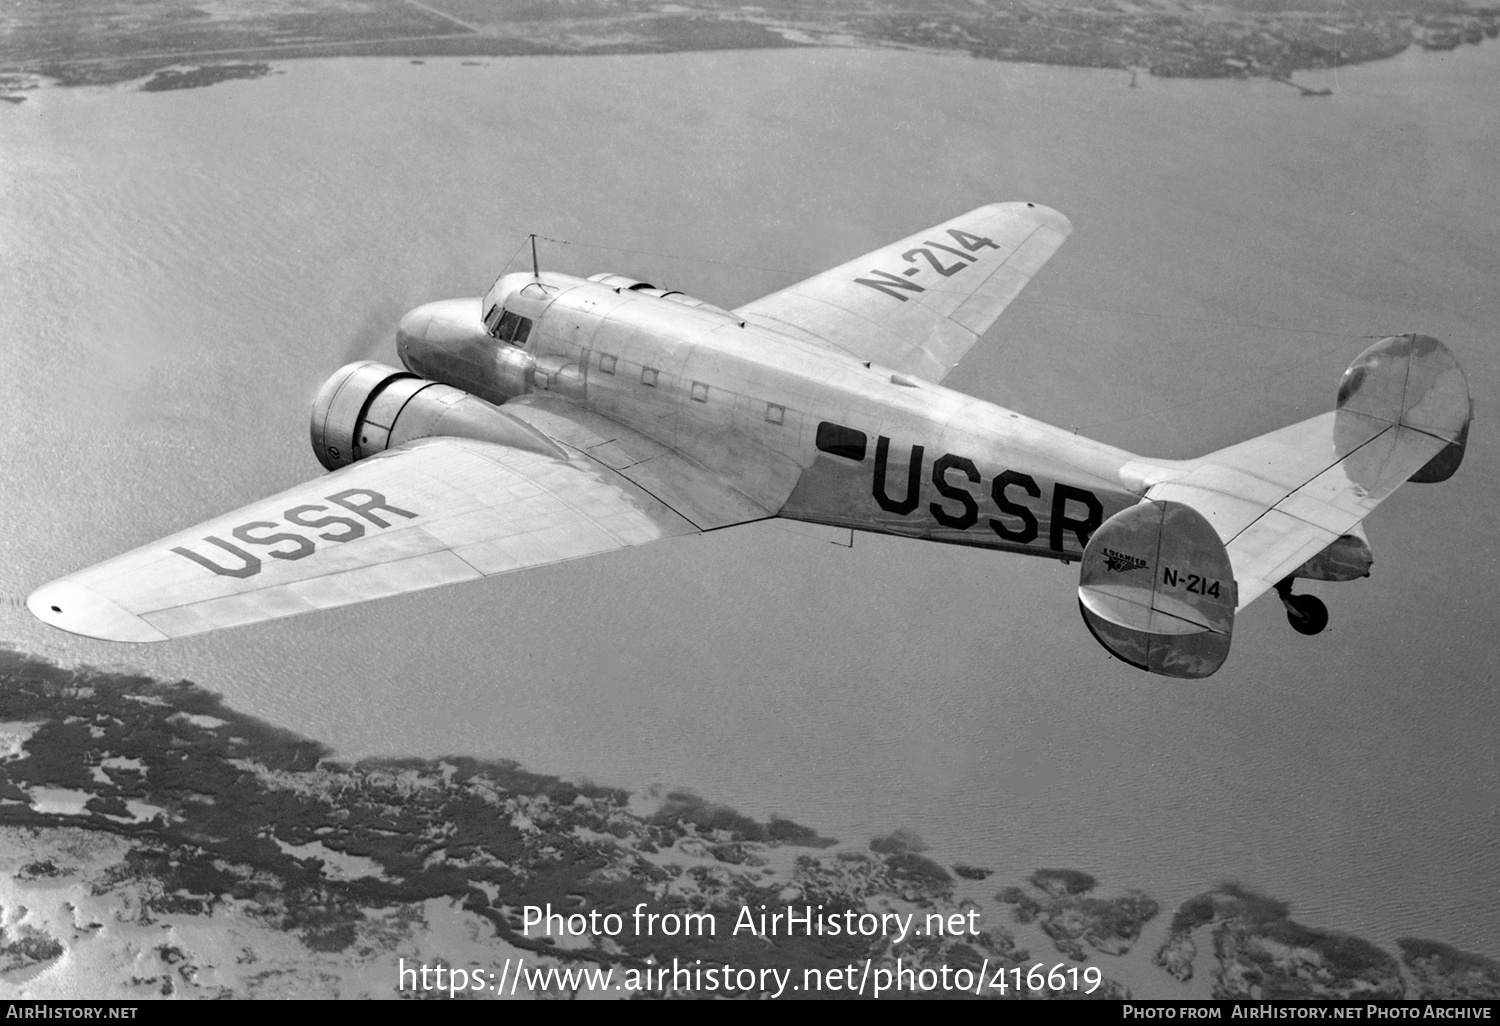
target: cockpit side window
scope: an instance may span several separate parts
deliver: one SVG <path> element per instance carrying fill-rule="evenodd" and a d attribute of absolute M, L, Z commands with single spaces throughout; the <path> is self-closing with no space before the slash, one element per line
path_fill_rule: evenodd
<path fill-rule="evenodd" d="M 485 323 L 489 334 L 499 341 L 520 347 L 525 345 L 532 327 L 532 320 L 510 311 L 505 311 L 497 304 L 486 316 Z"/>

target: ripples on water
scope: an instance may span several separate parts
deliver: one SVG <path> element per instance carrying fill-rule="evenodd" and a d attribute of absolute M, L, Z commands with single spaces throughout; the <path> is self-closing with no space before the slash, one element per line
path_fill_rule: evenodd
<path fill-rule="evenodd" d="M 352 753 L 465 752 L 630 785 L 690 786 L 759 815 L 780 812 L 852 841 L 907 826 L 939 853 L 1019 876 L 1040 865 L 1073 865 L 1172 902 L 1228 876 L 1291 900 L 1298 918 L 1386 939 L 1411 931 L 1500 955 L 1494 665 L 1496 292 L 1494 168 L 1500 141 L 1490 100 L 1500 46 L 1343 71 L 1337 96 L 1306 101 L 1273 84 L 1150 81 L 1129 91 L 1120 75 L 903 54 L 801 51 L 572 60 L 287 62 L 280 76 L 183 92 L 47 91 L 1 112 L 8 141 L 0 153 L 0 316 L 14 372 L 2 378 L 3 635 L 32 651 L 199 680 L 241 707 Z M 411 304 L 483 290 L 526 232 L 687 258 L 543 247 L 545 265 L 582 274 L 614 269 L 732 306 L 818 268 L 983 202 L 1014 197 L 1050 202 L 1074 219 L 1074 238 L 951 379 L 955 386 L 1136 449 L 1182 457 L 1324 410 L 1360 335 L 1418 328 L 1448 339 L 1466 363 L 1480 407 L 1468 463 L 1452 483 L 1402 491 L 1372 519 L 1376 578 L 1326 593 L 1335 625 L 1316 641 L 1291 635 L 1272 602 L 1244 614 L 1228 667 L 1208 683 L 1165 682 L 1109 662 L 1077 621 L 1071 567 L 860 537 L 852 552 L 765 526 L 140 650 L 62 638 L 35 625 L 13 602 L 44 580 L 312 476 L 304 407 L 322 377 L 355 354 L 390 358 L 389 326 Z"/>

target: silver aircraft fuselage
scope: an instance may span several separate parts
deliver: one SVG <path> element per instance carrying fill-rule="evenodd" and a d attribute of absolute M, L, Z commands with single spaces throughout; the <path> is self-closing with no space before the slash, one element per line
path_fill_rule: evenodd
<path fill-rule="evenodd" d="M 727 311 L 610 275 L 593 281 L 551 272 L 503 276 L 485 297 L 432 302 L 405 315 L 397 331 L 398 356 L 412 374 L 446 383 L 498 404 L 535 392 L 562 397 L 624 425 L 713 472 L 768 514 L 801 521 L 1069 560 L 1080 558 L 1091 534 L 1112 515 L 1139 502 L 1148 485 L 1143 474 L 1162 465 L 986 402 L 741 319 Z"/>

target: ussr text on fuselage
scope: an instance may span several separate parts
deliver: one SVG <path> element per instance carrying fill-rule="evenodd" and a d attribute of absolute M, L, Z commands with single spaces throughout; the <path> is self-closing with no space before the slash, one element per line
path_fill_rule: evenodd
<path fill-rule="evenodd" d="M 1035 544 L 1041 532 L 1040 511 L 1048 511 L 1046 546 L 1055 553 L 1067 552 L 1066 536 L 1073 534 L 1080 552 L 1104 519 L 1104 505 L 1094 491 L 1060 482 L 1053 483 L 1046 505 L 1034 506 L 1028 500 L 1041 500 L 1043 488 L 1033 475 L 1012 469 L 1001 470 L 990 478 L 988 493 L 1000 515 L 981 518 L 979 504 L 985 491 L 983 477 L 975 461 L 965 455 L 944 452 L 932 461 L 930 482 L 940 497 L 926 504 L 926 512 L 943 528 L 965 532 L 981 523 L 1006 543 L 1019 546 Z M 871 480 L 871 497 L 883 512 L 906 518 L 919 511 L 928 447 L 911 444 L 903 470 L 900 461 L 892 463 L 892 439 L 882 435 L 876 441 Z M 857 462 L 864 461 L 869 440 L 863 432 L 825 421 L 819 426 L 816 443 L 821 451 Z"/>

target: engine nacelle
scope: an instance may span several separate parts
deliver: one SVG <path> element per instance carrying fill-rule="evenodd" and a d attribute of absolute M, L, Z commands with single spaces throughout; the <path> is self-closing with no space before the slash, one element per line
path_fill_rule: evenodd
<path fill-rule="evenodd" d="M 415 439 L 446 436 L 466 438 L 529 450 L 566 460 L 566 453 L 544 434 L 488 402 L 452 386 L 423 379 L 404 371 L 369 360 L 341 367 L 322 385 L 312 405 L 310 432 L 315 455 L 326 469 L 334 470 Z"/>
<path fill-rule="evenodd" d="M 1314 580 L 1345 582 L 1369 576 L 1373 561 L 1373 555 L 1362 525 L 1356 525 L 1350 533 L 1341 536 L 1322 551 L 1307 561 L 1289 576 Z"/>

